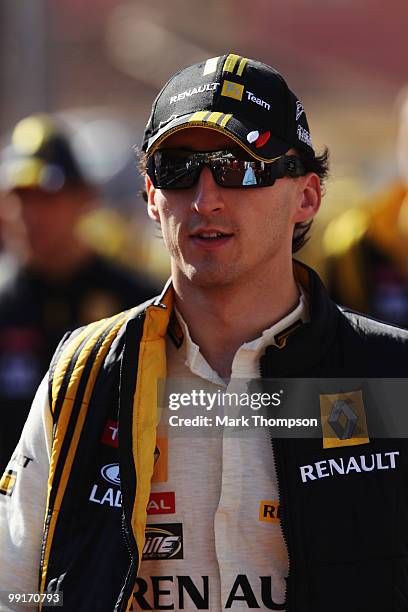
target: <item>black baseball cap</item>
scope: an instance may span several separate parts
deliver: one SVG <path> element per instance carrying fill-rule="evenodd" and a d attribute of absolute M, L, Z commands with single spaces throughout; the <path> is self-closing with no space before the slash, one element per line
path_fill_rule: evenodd
<path fill-rule="evenodd" d="M 283 77 L 273 68 L 259 61 L 250 59 L 234 54 L 230 54 L 210 59 L 183 69 L 175 74 L 162 89 L 154 102 L 149 120 L 145 130 L 142 148 L 148 155 L 152 154 L 169 135 L 184 129 L 197 126 L 222 132 L 229 136 L 254 157 L 266 162 L 271 161 L 285 153 L 292 147 L 314 154 L 309 128 L 304 108 L 297 96 L 289 88 Z"/>
<path fill-rule="evenodd" d="M 83 186 L 87 184 L 79 163 L 72 149 L 68 127 L 51 114 L 37 114 L 24 118 L 18 122 L 12 132 L 9 144 L 2 150 L 0 166 L 1 184 L 3 189 L 8 190 L 23 188 L 36 188 L 51 192 L 56 192 L 67 186 Z"/>

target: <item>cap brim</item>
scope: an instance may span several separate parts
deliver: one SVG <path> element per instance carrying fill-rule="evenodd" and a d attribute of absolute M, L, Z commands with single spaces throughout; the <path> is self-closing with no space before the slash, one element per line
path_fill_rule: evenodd
<path fill-rule="evenodd" d="M 171 135 L 186 129 L 197 127 L 219 132 L 227 135 L 256 159 L 266 162 L 272 162 L 287 152 L 293 146 L 276 137 L 269 131 L 243 122 L 232 115 L 219 112 L 200 111 L 174 118 L 154 134 L 148 141 L 146 151 L 147 155 L 151 155 Z"/>

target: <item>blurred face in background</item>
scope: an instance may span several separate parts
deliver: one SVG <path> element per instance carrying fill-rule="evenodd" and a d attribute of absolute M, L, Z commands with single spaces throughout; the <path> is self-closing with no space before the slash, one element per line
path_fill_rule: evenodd
<path fill-rule="evenodd" d="M 65 188 L 56 193 L 50 193 L 37 188 L 16 189 L 4 197 L 1 206 L 1 214 L 3 230 L 3 240 L 6 248 L 27 264 L 46 273 L 62 270 L 74 254 L 75 250 L 80 248 L 77 233 L 77 227 L 80 220 L 89 208 L 90 196 L 89 190 L 81 189 Z"/>

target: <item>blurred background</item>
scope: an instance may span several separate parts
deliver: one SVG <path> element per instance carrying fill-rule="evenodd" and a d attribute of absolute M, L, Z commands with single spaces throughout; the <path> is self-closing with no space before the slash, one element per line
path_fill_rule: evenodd
<path fill-rule="evenodd" d="M 186 64 L 230 51 L 269 63 L 282 72 L 306 106 L 315 148 L 330 147 L 332 172 L 324 205 L 314 229 L 314 237 L 302 257 L 313 263 L 325 274 L 325 252 L 333 247 L 324 235 L 330 220 L 346 209 L 370 200 L 370 196 L 397 177 L 395 145 L 398 126 L 398 96 L 408 80 L 406 25 L 408 21 L 408 3 L 404 0 L 290 0 L 279 2 L 272 0 L 208 0 L 204 3 L 196 0 L 133 0 L 128 2 L 119 0 L 60 0 L 56 3 L 50 0 L 3 0 L 0 6 L 0 85 L 2 96 L 0 131 L 5 137 L 20 118 L 37 111 L 67 112 L 77 131 L 77 142 L 80 150 L 89 145 L 88 170 L 98 182 L 103 205 L 84 228 L 88 239 L 110 256 L 116 257 L 132 266 L 147 267 L 161 277 L 168 273 L 160 242 L 145 214 L 143 202 L 138 194 L 140 185 L 130 147 L 139 141 L 154 96 L 168 77 Z"/>

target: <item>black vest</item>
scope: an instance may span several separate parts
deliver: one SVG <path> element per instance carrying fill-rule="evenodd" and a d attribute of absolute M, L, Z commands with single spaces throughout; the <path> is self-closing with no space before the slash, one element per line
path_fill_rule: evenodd
<path fill-rule="evenodd" d="M 152 418 L 157 376 L 165 376 L 165 336 L 171 313 L 171 289 L 166 290 L 154 303 L 76 332 L 60 346 L 51 369 L 51 402 L 54 418 L 54 450 L 51 464 L 50 489 L 43 548 L 41 588 L 63 590 L 65 608 L 76 612 L 130 610 L 134 585 L 140 559 L 155 446 L 155 426 Z M 371 439 L 362 445 L 344 440 L 337 446 L 324 448 L 322 437 L 311 439 L 273 439 L 280 495 L 282 528 L 288 549 L 290 566 L 286 612 L 401 612 L 408 609 L 408 592 L 408 453 L 405 439 Z M 261 360 L 262 378 L 341 378 L 406 377 L 408 332 L 339 309 L 329 298 L 316 273 L 302 266 L 297 269 L 304 287 L 309 291 L 310 321 L 288 338 L 284 347 L 269 346 Z M 117 478 L 102 490 L 110 504 L 100 504 L 103 480 L 100 469 L 119 463 L 121 498 Z M 106 442 L 106 427 L 118 427 L 118 446 Z"/>

